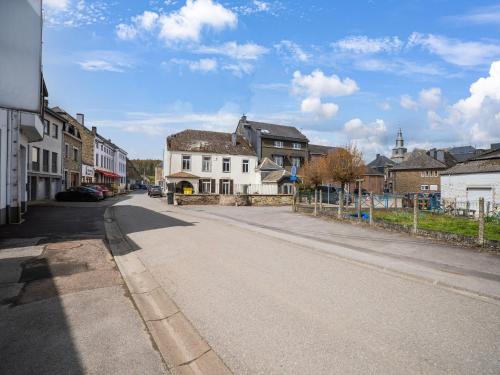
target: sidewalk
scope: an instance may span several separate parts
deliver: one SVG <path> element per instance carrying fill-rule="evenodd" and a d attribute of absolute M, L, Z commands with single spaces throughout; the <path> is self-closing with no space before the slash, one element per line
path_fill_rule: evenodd
<path fill-rule="evenodd" d="M 102 207 L 89 205 L 82 208 L 60 209 L 53 207 L 33 207 L 25 222 L 21 225 L 6 227 L 0 237 L 0 368 L 2 374 L 168 374 L 159 353 L 153 345 L 145 325 L 130 298 L 121 276 L 103 240 L 103 228 Z M 44 224 L 33 219 L 44 217 Z M 78 224 L 81 231 L 75 231 L 73 224 Z M 68 212 L 72 215 L 64 222 Z"/>

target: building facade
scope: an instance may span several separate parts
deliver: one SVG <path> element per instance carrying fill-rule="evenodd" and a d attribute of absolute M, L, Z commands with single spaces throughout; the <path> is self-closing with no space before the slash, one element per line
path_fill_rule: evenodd
<path fill-rule="evenodd" d="M 81 177 L 82 163 L 81 159 L 82 151 L 82 140 L 80 131 L 73 125 L 67 122 L 63 127 L 63 184 L 65 189 L 70 187 L 79 186 L 81 183 Z"/>
<path fill-rule="evenodd" d="M 405 160 L 405 157 L 407 153 L 407 149 L 404 146 L 404 141 L 401 128 L 399 130 L 397 134 L 395 145 L 395 148 L 392 149 L 392 153 L 391 160 L 395 162 L 395 163 L 399 163 Z"/>
<path fill-rule="evenodd" d="M 27 192 L 29 201 L 48 199 L 54 199 L 56 193 L 62 190 L 63 186 L 63 160 L 62 156 L 63 148 L 63 132 L 65 121 L 66 120 L 46 107 L 44 112 L 43 135 L 43 140 L 29 144 L 27 153 L 28 161 L 27 165 L 28 177 Z"/>
<path fill-rule="evenodd" d="M 237 126 L 236 133 L 244 138 L 252 147 L 256 152 L 259 162 L 267 157 L 275 163 L 289 171 L 293 165 L 300 167 L 309 158 L 308 145 L 308 139 L 295 127 L 251 121 L 248 120 L 246 116 L 242 116 Z"/>
<path fill-rule="evenodd" d="M 91 131 L 94 136 L 94 148 L 95 152 L 93 161 L 94 165 L 94 177 L 95 183 L 108 185 L 118 192 L 125 190 L 127 182 L 127 153 L 122 149 L 107 139 L 97 133 L 97 129 L 94 125 Z"/>
<path fill-rule="evenodd" d="M 164 177 L 166 184 L 166 190 L 183 194 L 233 194 L 238 190 L 259 183 L 257 171 L 258 161 L 256 153 L 244 138 L 235 134 L 216 132 L 192 130 L 186 130 L 167 137 L 163 163 Z"/>

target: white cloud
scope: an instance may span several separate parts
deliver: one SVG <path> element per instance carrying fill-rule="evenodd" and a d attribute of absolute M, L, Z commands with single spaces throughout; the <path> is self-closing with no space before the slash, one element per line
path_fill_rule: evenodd
<path fill-rule="evenodd" d="M 424 89 L 420 91 L 419 96 L 419 101 L 422 106 L 426 108 L 434 108 L 438 107 L 441 103 L 441 89 L 439 88 L 431 88 L 427 89 Z"/>
<path fill-rule="evenodd" d="M 199 41 L 201 32 L 205 28 L 211 28 L 215 30 L 221 30 L 228 27 L 235 27 L 237 23 L 237 15 L 222 5 L 211 0 L 187 0 L 185 5 L 178 10 L 169 14 L 162 14 L 159 18 L 160 32 L 158 36 L 166 42 L 179 41 Z"/>
<path fill-rule="evenodd" d="M 234 63 L 230 63 L 226 64 L 221 68 L 224 70 L 230 71 L 232 74 L 238 77 L 242 77 L 244 75 L 249 74 L 253 71 L 254 67 L 252 64 L 245 62 L 236 62 Z"/>
<path fill-rule="evenodd" d="M 135 39 L 135 38 L 138 34 L 138 29 L 134 26 L 121 23 L 116 26 L 116 31 L 115 29 L 118 38 L 122 40 L 130 40 Z"/>
<path fill-rule="evenodd" d="M 321 118 L 330 118 L 336 115 L 339 109 L 338 105 L 334 103 L 322 103 L 320 98 L 314 97 L 308 97 L 303 100 L 301 104 L 301 111 L 305 113 L 312 113 L 316 115 Z"/>
<path fill-rule="evenodd" d="M 207 58 L 207 59 L 194 60 L 174 59 L 170 60 L 173 64 L 184 65 L 188 66 L 191 71 L 197 71 L 206 72 L 217 71 L 218 63 L 216 59 Z"/>
<path fill-rule="evenodd" d="M 307 62 L 310 57 L 298 44 L 288 40 L 283 40 L 273 46 L 279 54 L 287 57 L 290 56 L 294 61 L 303 62 Z"/>
<path fill-rule="evenodd" d="M 231 41 L 217 46 L 202 46 L 198 47 L 195 51 L 196 53 L 209 54 L 215 54 L 222 55 L 238 60 L 257 60 L 268 51 L 267 48 L 254 43 L 239 44 L 235 41 Z"/>
<path fill-rule="evenodd" d="M 367 36 L 351 36 L 336 42 L 332 44 L 333 47 L 343 51 L 361 54 L 372 54 L 382 52 L 388 53 L 397 52 L 401 50 L 403 46 L 403 42 L 397 36 L 377 38 L 370 38 Z"/>
<path fill-rule="evenodd" d="M 87 61 L 82 61 L 78 63 L 83 70 L 90 71 L 100 71 L 119 72 L 123 72 L 124 70 L 122 66 L 113 63 L 108 61 L 102 60 L 85 60 Z"/>
<path fill-rule="evenodd" d="M 63 10 L 67 8 L 69 4 L 69 0 L 45 0 L 43 3 L 45 7 L 57 10 Z"/>
<path fill-rule="evenodd" d="M 334 103 L 322 103 L 322 97 L 335 97 L 351 95 L 360 89 L 355 81 L 349 78 L 341 79 L 336 75 L 327 76 L 320 70 L 315 70 L 309 75 L 304 75 L 299 71 L 294 71 L 292 82 L 292 93 L 305 96 L 301 104 L 301 111 L 305 113 L 312 113 L 321 118 L 330 118 L 336 115 L 339 109 L 338 105 Z"/>
<path fill-rule="evenodd" d="M 444 18 L 448 20 L 457 21 L 461 23 L 476 24 L 500 24 L 500 5 L 492 5 L 494 6 L 481 7 L 474 10 L 468 13 Z"/>
<path fill-rule="evenodd" d="M 391 109 L 391 105 L 389 101 L 387 100 L 384 101 L 379 103 L 378 102 L 379 107 L 385 111 L 387 111 Z"/>
<path fill-rule="evenodd" d="M 348 78 L 342 79 L 333 73 L 331 76 L 327 76 L 320 70 L 318 69 L 313 71 L 310 75 L 304 75 L 299 71 L 295 71 L 293 75 L 292 86 L 293 84 L 293 91 L 297 93 L 305 92 L 308 96 L 319 97 L 325 96 L 334 97 L 351 95 L 360 89 L 354 80 Z"/>
<path fill-rule="evenodd" d="M 97 50 L 78 55 L 77 59 L 78 59 L 77 63 L 83 70 L 90 71 L 124 72 L 124 71 L 133 67 L 135 63 L 128 56 L 119 52 L 106 50 Z"/>
<path fill-rule="evenodd" d="M 405 59 L 393 58 L 389 60 L 388 59 L 370 58 L 364 58 L 362 59 L 358 59 L 353 62 L 353 66 L 359 70 L 375 72 L 384 72 L 399 75 L 412 76 L 417 74 L 429 76 L 444 75 L 445 73 L 440 67 L 433 63 L 416 63 Z"/>
<path fill-rule="evenodd" d="M 270 2 L 255 0 L 253 0 L 251 3 L 234 7 L 233 10 L 238 13 L 245 15 L 249 15 L 257 13 L 273 13 L 272 9 L 278 6 L 275 4 L 271 4 Z"/>
<path fill-rule="evenodd" d="M 135 23 L 140 27 L 143 29 L 148 31 L 153 29 L 154 28 L 159 17 L 157 13 L 149 11 L 144 11 L 144 13 L 135 17 L 134 18 Z"/>
<path fill-rule="evenodd" d="M 430 34 L 425 35 L 420 33 L 414 32 L 410 37 L 407 46 L 409 48 L 418 45 L 426 49 L 430 52 L 439 56 L 444 60 L 452 64 L 462 66 L 472 66 L 484 64 L 491 62 L 496 57 L 500 57 L 500 46 L 498 43 L 472 42 L 464 42 L 457 39 L 452 39 L 442 36 Z"/>
<path fill-rule="evenodd" d="M 401 107 L 411 110 L 416 110 L 418 107 L 418 103 L 411 98 L 411 96 L 405 94 L 401 96 L 400 103 Z"/>
<path fill-rule="evenodd" d="M 383 153 L 386 149 L 387 127 L 383 119 L 377 119 L 371 123 L 364 123 L 360 118 L 355 118 L 344 123 L 343 132 L 348 141 L 353 143 L 362 151 L 365 156 L 370 156 L 376 153 Z"/>

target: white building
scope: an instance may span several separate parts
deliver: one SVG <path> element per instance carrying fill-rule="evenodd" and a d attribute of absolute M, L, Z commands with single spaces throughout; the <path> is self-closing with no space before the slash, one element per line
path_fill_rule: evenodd
<path fill-rule="evenodd" d="M 28 181 L 27 192 L 29 201 L 47 199 L 54 199 L 56 193 L 62 190 L 62 173 L 63 131 L 65 120 L 59 115 L 47 108 L 44 110 L 43 140 L 31 143 L 28 146 L 27 161 Z"/>
<path fill-rule="evenodd" d="M 212 194 L 232 194 L 249 186 L 260 183 L 260 176 L 256 170 L 258 161 L 255 152 L 244 138 L 235 134 L 217 132 L 193 130 L 186 130 L 179 133 L 172 135 L 167 138 L 163 164 L 167 191 L 173 191 L 177 193 Z"/>
<path fill-rule="evenodd" d="M 463 208 L 469 201 L 469 208 L 477 210 L 478 201 L 480 197 L 484 198 L 486 207 L 493 211 L 500 207 L 500 149 L 496 149 L 484 153 L 479 156 L 464 162 L 460 163 L 449 169 L 441 173 L 441 196 L 444 206 L 457 204 Z"/>
<path fill-rule="evenodd" d="M 96 146 L 94 147 L 95 153 L 94 161 L 95 181 L 96 183 L 109 185 L 114 187 L 119 191 L 125 190 L 127 173 L 126 164 L 127 153 L 122 149 L 107 139 L 97 133 L 97 128 L 93 126 L 92 131 L 95 137 L 94 141 Z"/>

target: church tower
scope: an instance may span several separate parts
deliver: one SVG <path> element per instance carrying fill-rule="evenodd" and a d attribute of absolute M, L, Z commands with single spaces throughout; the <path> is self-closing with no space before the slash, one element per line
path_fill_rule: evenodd
<path fill-rule="evenodd" d="M 407 150 L 404 146 L 404 141 L 401 128 L 400 128 L 397 134 L 395 148 L 392 149 L 392 154 L 391 158 L 394 162 L 399 163 L 403 161 L 404 157 L 407 152 Z"/>

